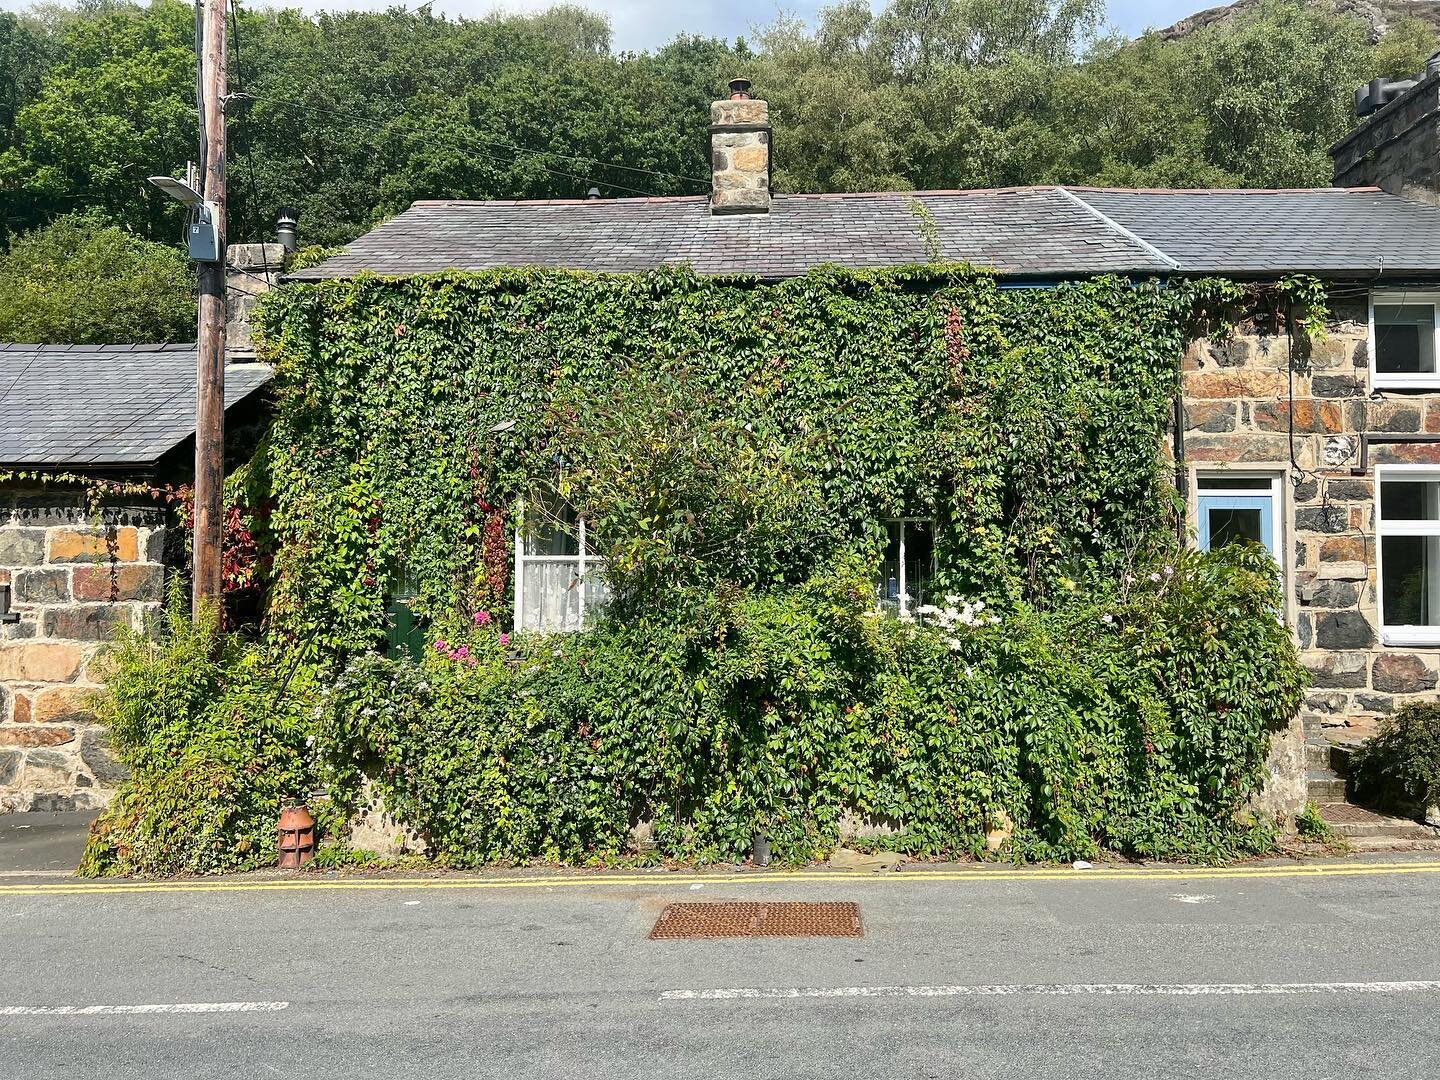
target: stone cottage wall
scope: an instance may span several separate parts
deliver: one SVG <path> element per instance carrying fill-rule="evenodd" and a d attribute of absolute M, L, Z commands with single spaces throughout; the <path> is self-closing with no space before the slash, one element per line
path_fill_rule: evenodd
<path fill-rule="evenodd" d="M 1356 290 L 1331 295 L 1333 318 L 1325 337 L 1292 364 L 1290 340 L 1282 326 L 1276 333 L 1249 327 L 1224 340 L 1198 340 L 1188 349 L 1184 361 L 1186 459 L 1193 471 L 1218 465 L 1286 472 L 1289 617 L 1312 682 L 1304 717 L 1307 726 L 1354 738 L 1371 734 L 1378 718 L 1410 699 L 1435 696 L 1440 651 L 1383 646 L 1379 642 L 1373 465 L 1403 461 L 1440 461 L 1440 444 L 1371 442 L 1367 470 L 1360 473 L 1362 434 L 1398 436 L 1440 432 L 1440 393 L 1372 391 L 1369 385 L 1368 298 Z"/>
<path fill-rule="evenodd" d="M 95 653 L 118 625 L 140 626 L 160 609 L 165 587 L 163 512 L 151 506 L 109 506 L 91 512 L 82 494 L 27 491 L 0 491 L 0 582 L 8 582 L 18 622 L 0 624 L 0 811 L 97 808 L 103 806 L 125 772 L 109 753 L 104 729 L 96 724 L 86 699 L 96 685 Z"/>

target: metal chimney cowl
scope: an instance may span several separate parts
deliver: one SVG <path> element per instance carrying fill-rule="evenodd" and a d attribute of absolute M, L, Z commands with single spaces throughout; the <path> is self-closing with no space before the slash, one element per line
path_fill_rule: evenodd
<path fill-rule="evenodd" d="M 277 241 L 281 244 L 287 256 L 295 254 L 298 244 L 298 221 L 299 213 L 298 209 L 291 207 L 284 207 L 278 210 L 275 229 Z"/>

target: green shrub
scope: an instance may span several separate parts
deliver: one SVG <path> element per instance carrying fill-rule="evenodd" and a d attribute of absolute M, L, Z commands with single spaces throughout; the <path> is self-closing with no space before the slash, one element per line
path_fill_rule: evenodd
<path fill-rule="evenodd" d="M 80 870 L 85 875 L 214 873 L 274 865 L 277 818 L 283 802 L 306 796 L 319 781 L 308 763 L 307 743 L 313 721 L 314 671 L 302 665 L 281 664 L 273 651 L 220 631 L 213 614 L 191 622 L 174 598 L 156 637 L 122 627 L 106 656 L 108 680 L 96 699 L 99 718 L 110 727 L 113 750 L 133 774 L 95 824 Z"/>
<path fill-rule="evenodd" d="M 1394 716 L 1383 719 L 1376 734 L 1352 756 L 1351 772 L 1356 793 L 1361 799 L 1409 813 L 1440 804 L 1440 702 L 1418 702 L 1404 706 Z"/>
<path fill-rule="evenodd" d="M 1295 823 L 1297 835 L 1304 840 L 1328 845 L 1337 843 L 1338 839 L 1332 827 L 1319 812 L 1314 801 L 1307 801 L 1300 813 L 1296 815 Z"/>
<path fill-rule="evenodd" d="M 183 249 L 142 239 L 107 221 L 99 211 L 62 217 L 50 225 L 15 238 L 8 253 L 0 254 L 0 341 L 36 343 L 87 343 L 193 341 L 195 336 L 196 274 Z"/>
<path fill-rule="evenodd" d="M 847 811 L 898 823 L 894 845 L 923 856 L 983 856 L 986 833 L 1003 814 L 1015 825 L 1011 857 L 1071 860 L 1107 847 L 1141 856 L 1212 860 L 1267 848 L 1275 824 L 1253 820 L 1243 808 L 1262 783 L 1270 732 L 1285 723 L 1298 705 L 1304 677 L 1277 612 L 1280 596 L 1264 553 L 1236 548 L 1211 555 L 1188 555 L 1107 603 L 1045 614 L 1025 607 L 907 625 L 876 614 L 865 578 L 841 573 L 778 596 L 719 590 L 665 613 L 606 620 L 573 637 L 521 639 L 519 660 L 510 660 L 489 628 L 435 650 L 421 665 L 366 656 L 351 664 L 323 707 L 319 736 L 342 802 L 370 774 L 397 820 L 420 831 L 447 861 L 466 866 L 500 861 L 605 859 L 626 850 L 632 825 L 649 822 L 661 855 L 700 862 L 744 857 L 756 826 L 766 827 L 780 858 L 799 863 L 830 850 Z"/>

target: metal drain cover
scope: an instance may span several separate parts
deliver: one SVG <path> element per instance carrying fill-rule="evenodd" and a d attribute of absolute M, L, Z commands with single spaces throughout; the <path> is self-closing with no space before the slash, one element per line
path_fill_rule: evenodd
<path fill-rule="evenodd" d="M 650 934 L 650 939 L 773 937 L 862 937 L 864 932 L 858 905 L 852 902 L 712 902 L 708 903 L 679 903 L 666 906 Z"/>

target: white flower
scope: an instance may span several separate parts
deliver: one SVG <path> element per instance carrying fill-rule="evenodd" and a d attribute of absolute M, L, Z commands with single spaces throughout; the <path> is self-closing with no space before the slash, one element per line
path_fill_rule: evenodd
<path fill-rule="evenodd" d="M 1106 613 L 1101 616 L 1101 621 L 1108 625 L 1113 624 L 1114 620 L 1113 615 Z"/>
<path fill-rule="evenodd" d="M 1152 582 L 1159 582 L 1161 579 L 1161 575 L 1157 572 L 1152 572 L 1149 576 L 1148 580 Z"/>

